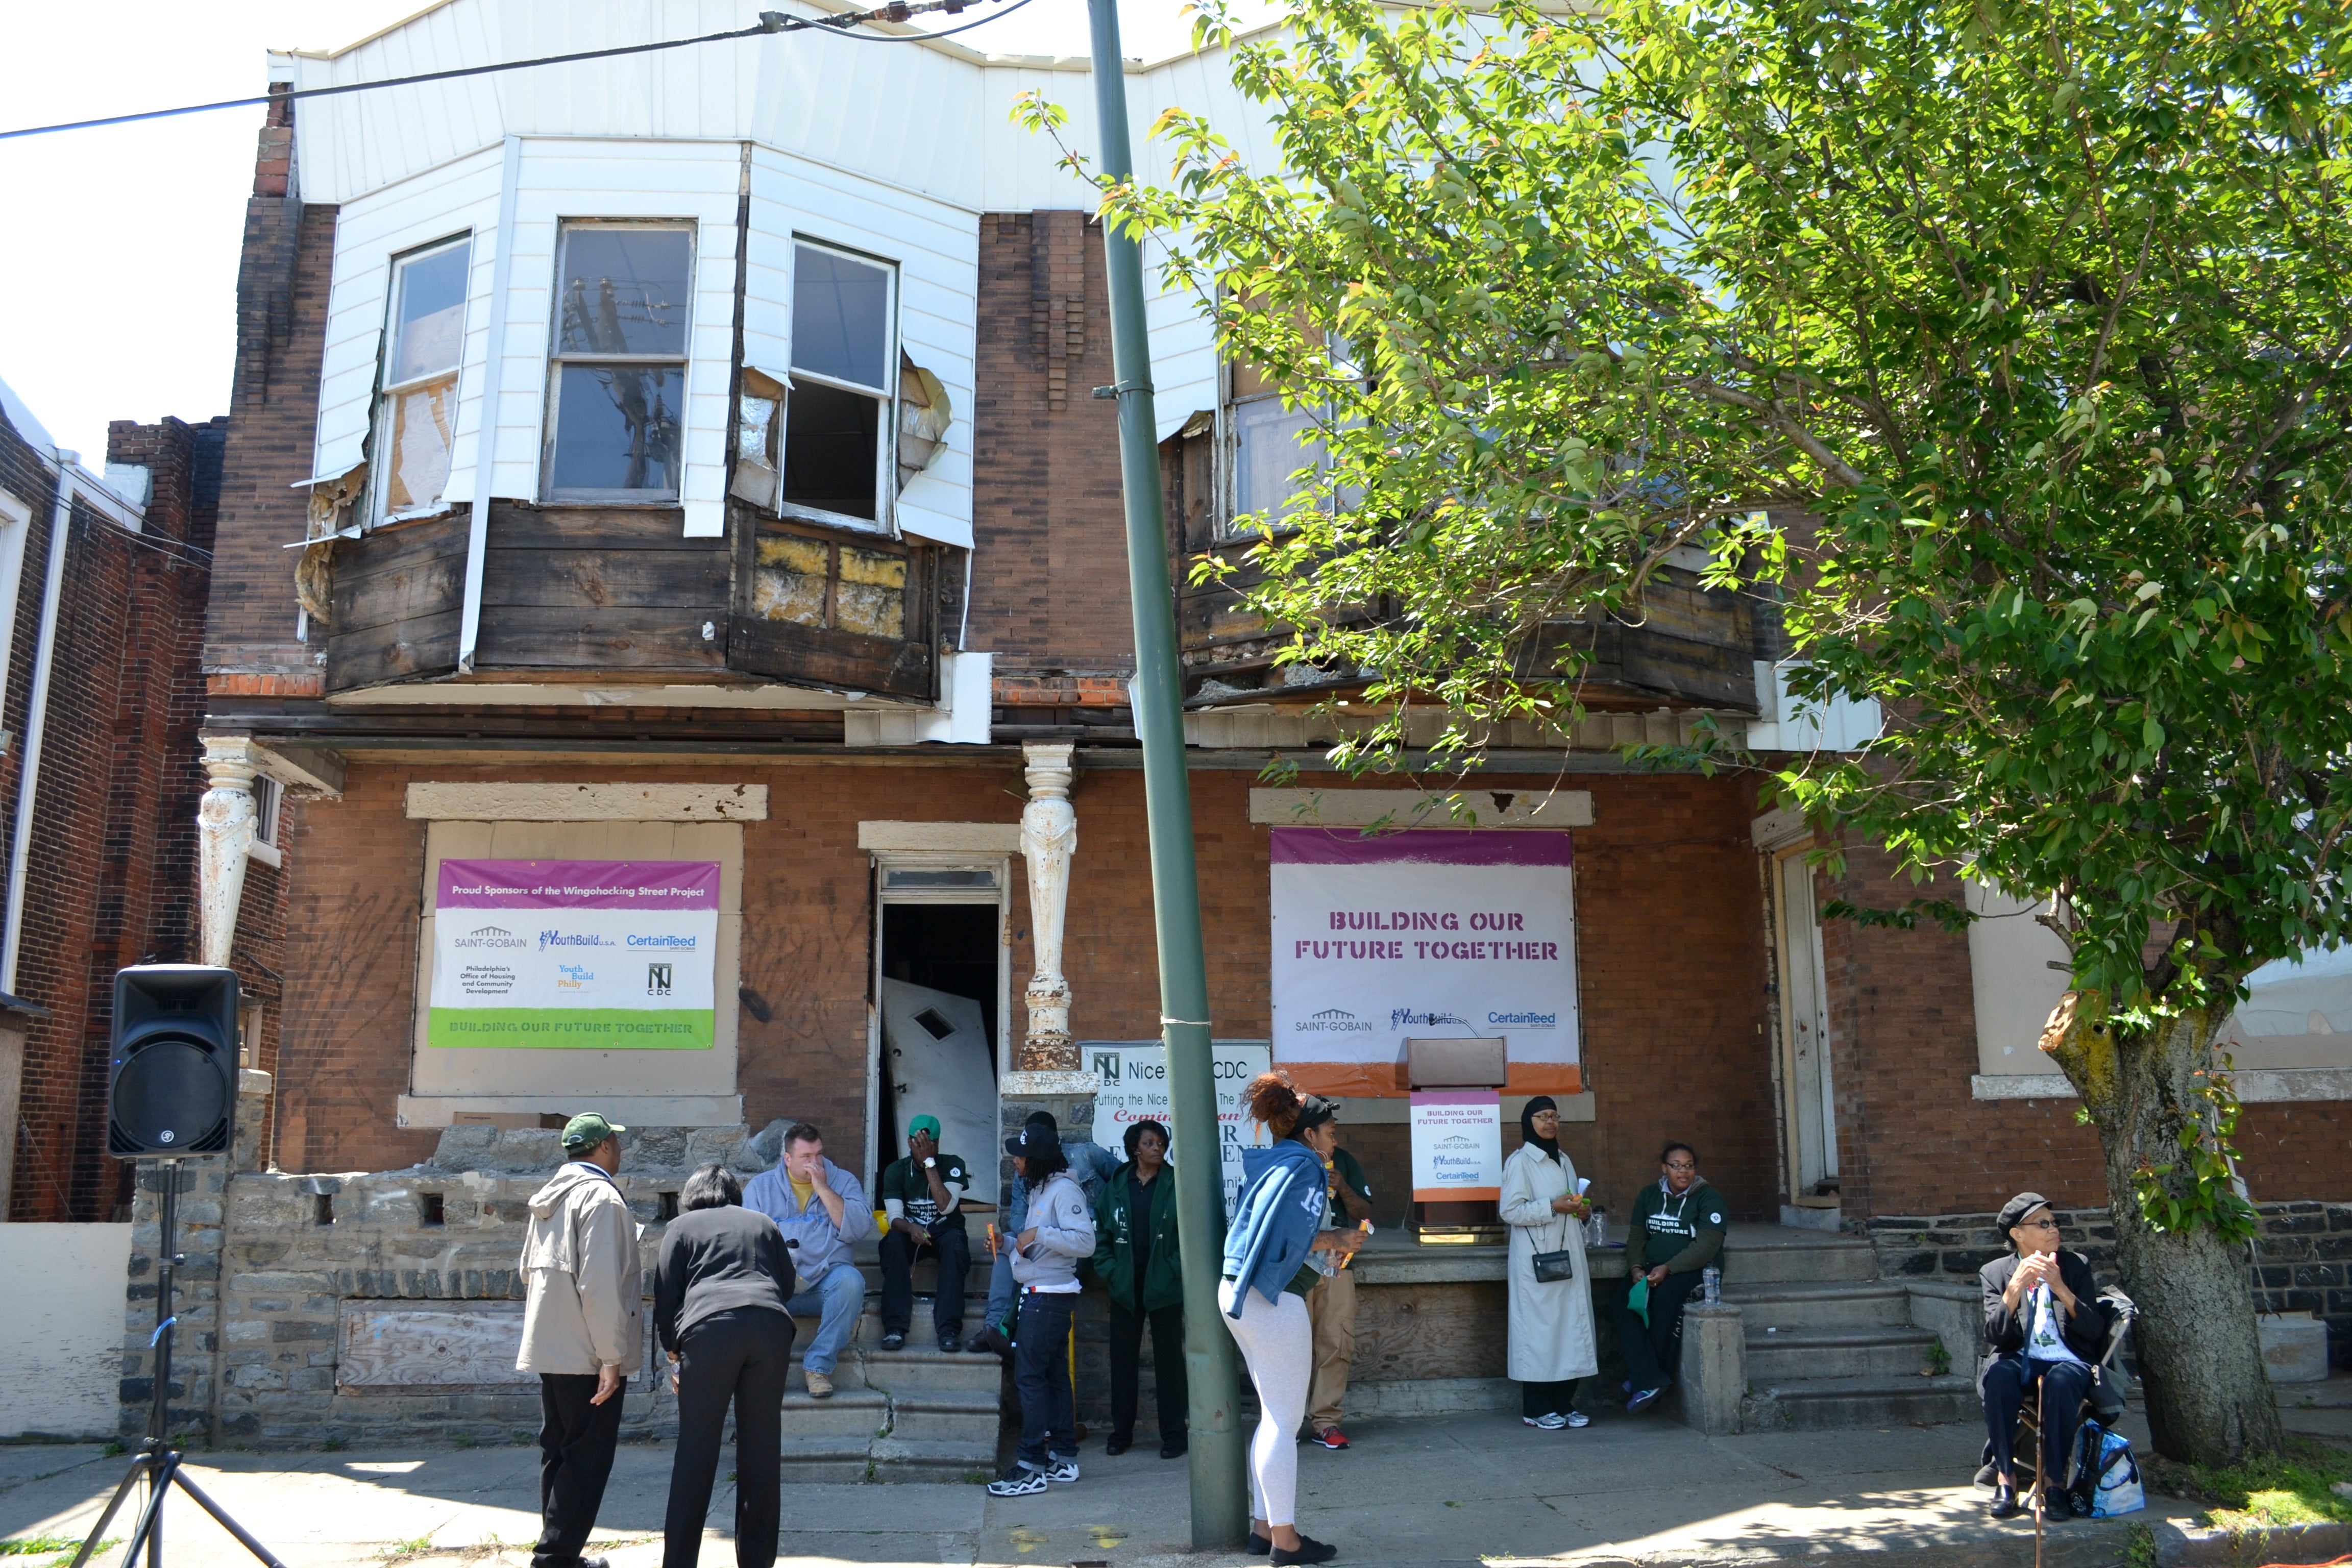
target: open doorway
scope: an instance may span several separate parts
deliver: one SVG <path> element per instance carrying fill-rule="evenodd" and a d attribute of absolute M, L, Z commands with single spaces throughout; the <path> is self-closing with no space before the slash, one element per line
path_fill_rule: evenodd
<path fill-rule="evenodd" d="M 1784 1214 L 1784 1222 L 1835 1226 L 1839 1186 L 1835 1102 L 1829 1050 L 1824 963 L 1814 892 L 1813 870 L 1803 847 L 1784 851 L 1773 858 L 1773 898 L 1780 984 L 1781 1067 L 1790 1213 Z"/>
<path fill-rule="evenodd" d="M 992 1205 L 996 1200 L 999 1047 L 1008 972 L 1000 868 L 886 865 L 880 868 L 877 952 L 876 1168 L 905 1154 L 907 1121 L 928 1113 L 941 1121 L 941 1149 L 962 1159 L 973 1178 L 968 1204 Z"/>

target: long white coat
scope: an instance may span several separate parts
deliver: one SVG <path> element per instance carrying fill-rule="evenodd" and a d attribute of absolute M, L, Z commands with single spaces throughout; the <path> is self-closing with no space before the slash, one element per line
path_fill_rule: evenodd
<path fill-rule="evenodd" d="M 1564 1152 L 1557 1163 L 1530 1143 L 1519 1148 L 1506 1163 L 1500 1191 L 1500 1215 L 1508 1228 L 1508 1377 L 1520 1382 L 1556 1382 L 1592 1375 L 1597 1370 L 1591 1285 L 1582 1221 L 1551 1211 L 1551 1199 L 1572 1194 L 1577 1173 Z M 1564 1250 L 1573 1253 L 1574 1279 L 1549 1282 L 1537 1281 L 1531 1261 L 1537 1253 Z"/>

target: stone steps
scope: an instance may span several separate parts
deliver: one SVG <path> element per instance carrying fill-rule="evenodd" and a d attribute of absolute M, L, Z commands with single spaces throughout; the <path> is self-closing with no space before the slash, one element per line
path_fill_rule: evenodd
<path fill-rule="evenodd" d="M 1979 1421 L 1982 1408 L 1972 1376 L 1952 1373 L 1937 1377 L 1862 1375 L 1802 1378 L 1774 1384 L 1753 1383 L 1742 1405 L 1741 1427 L 1747 1431 L 1874 1428 Z"/>
<path fill-rule="evenodd" d="M 1902 1285 L 1874 1280 L 1725 1286 L 1724 1300 L 1740 1308 L 1750 1342 L 1765 1329 L 1802 1330 L 1909 1325 L 1909 1297 Z"/>
<path fill-rule="evenodd" d="M 1748 1244 L 1727 1247 L 1722 1258 L 1727 1293 L 1737 1288 L 1788 1283 L 1873 1282 L 1880 1279 L 1875 1247 L 1867 1240 L 1821 1234 L 1816 1240 L 1778 1242 L 1769 1245 Z"/>
<path fill-rule="evenodd" d="M 976 1473 L 996 1472 L 1003 1371 L 996 1356 L 940 1352 L 915 1339 L 898 1352 L 882 1351 L 878 1305 L 871 1297 L 832 1373 L 835 1392 L 829 1399 L 813 1400 L 805 1391 L 804 1350 L 818 1325 L 812 1320 L 795 1320 L 795 1348 L 783 1405 L 783 1479 L 787 1482 L 920 1481 L 959 1483 Z M 918 1325 L 928 1328 L 919 1304 Z"/>
<path fill-rule="evenodd" d="M 1929 1331 L 1907 1326 L 1784 1331 L 1768 1334 L 1750 1328 L 1746 1336 L 1747 1376 L 1751 1386 L 1806 1378 L 1834 1369 L 1837 1375 L 1890 1377 L 1916 1376 L 1929 1365 L 1929 1350 L 1937 1337 Z"/>

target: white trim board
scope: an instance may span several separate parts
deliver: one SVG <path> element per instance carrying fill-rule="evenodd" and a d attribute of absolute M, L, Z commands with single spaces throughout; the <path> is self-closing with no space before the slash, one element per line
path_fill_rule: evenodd
<path fill-rule="evenodd" d="M 2352 1100 L 2352 1068 L 2242 1069 L 2231 1075 L 2231 1083 L 2242 1103 L 2321 1102 Z M 1970 1096 L 1973 1100 L 2042 1100 L 2076 1099 L 2076 1091 L 2063 1074 L 2021 1075 L 1976 1075 L 1970 1077 Z"/>
<path fill-rule="evenodd" d="M 765 784 L 711 785 L 672 784 L 588 783 L 418 782 L 406 786 L 406 816 L 415 820 L 499 822 L 658 821 L 765 821 L 769 814 L 769 790 Z"/>
<path fill-rule="evenodd" d="M 1379 822 L 1400 827 L 1523 828 L 1588 827 L 1594 824 L 1592 795 L 1587 791 L 1492 788 L 1480 786 L 1455 791 L 1471 815 L 1467 819 L 1454 816 L 1446 791 L 1352 789 L 1253 788 L 1250 793 L 1250 819 L 1253 824 L 1275 826 L 1370 826 Z"/>
<path fill-rule="evenodd" d="M 858 825 L 858 848 L 870 852 L 924 852 L 962 854 L 1013 855 L 1022 854 L 1021 829 L 1019 823 L 981 823 L 861 821 Z"/>

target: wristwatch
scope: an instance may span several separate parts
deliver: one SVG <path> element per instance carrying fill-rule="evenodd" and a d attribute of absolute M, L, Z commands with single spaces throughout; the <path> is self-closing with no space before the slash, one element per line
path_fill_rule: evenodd
<path fill-rule="evenodd" d="M 937 1163 L 935 1157 L 926 1157 L 923 1162 L 923 1167 L 928 1170 L 935 1168 Z"/>

